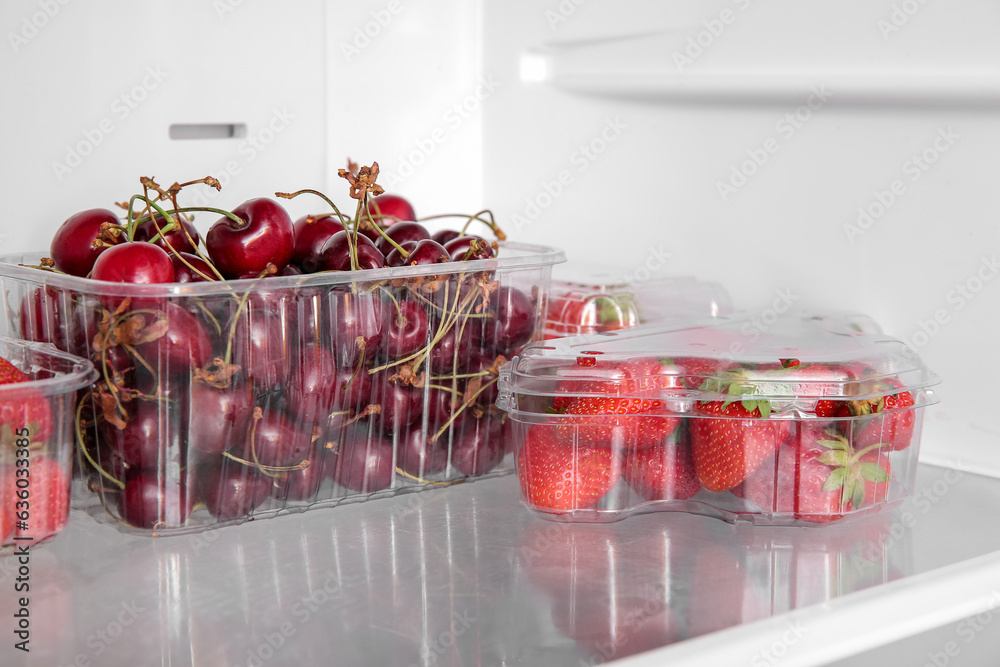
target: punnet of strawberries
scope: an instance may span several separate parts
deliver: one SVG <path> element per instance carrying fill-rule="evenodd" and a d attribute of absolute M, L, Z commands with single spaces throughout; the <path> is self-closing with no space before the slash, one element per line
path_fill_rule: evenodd
<path fill-rule="evenodd" d="M 738 314 L 691 326 L 640 326 L 611 335 L 570 337 L 529 346 L 501 372 L 499 404 L 510 414 L 518 475 L 526 504 L 543 515 L 564 520 L 607 521 L 650 510 L 677 510 L 760 524 L 821 524 L 878 512 L 903 500 L 911 488 L 919 445 L 922 408 L 936 401 L 930 387 L 940 381 L 905 344 L 834 318 L 800 314 L 785 316 L 763 332 L 748 327 L 751 320 Z"/>
<path fill-rule="evenodd" d="M 25 339 L 46 342 L 92 360 L 101 375 L 78 403 L 75 418 L 80 470 L 104 509 L 120 527 L 158 534 L 274 515 L 281 511 L 451 484 L 512 469 L 512 457 L 505 447 L 506 415 L 495 406 L 499 368 L 529 342 L 539 339 L 551 265 L 563 259 L 556 249 L 508 242 L 489 211 L 417 217 L 411 201 L 381 189 L 377 162 L 365 167 L 351 163 L 340 171 L 350 210 L 318 190 L 306 189 L 258 197 L 228 209 L 184 205 L 190 188 L 220 188 L 213 177 L 163 187 L 152 178 L 140 178 L 141 190 L 112 209 L 90 209 L 73 214 L 57 229 L 45 258 L 0 261 L 0 278 L 21 308 L 9 325 Z M 293 221 L 281 202 L 300 197 L 316 202 L 316 211 Z"/>

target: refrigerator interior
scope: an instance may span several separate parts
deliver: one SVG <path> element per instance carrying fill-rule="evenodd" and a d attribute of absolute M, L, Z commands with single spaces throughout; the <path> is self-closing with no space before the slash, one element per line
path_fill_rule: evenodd
<path fill-rule="evenodd" d="M 57 225 L 78 209 L 109 206 L 137 191 L 139 176 L 155 176 L 162 183 L 214 175 L 225 187 L 190 203 L 231 208 L 245 199 L 309 186 L 346 198 L 337 170 L 348 161 L 380 163 L 384 187 L 412 199 L 420 215 L 491 208 L 511 239 L 562 247 L 572 262 L 612 264 L 631 280 L 690 275 L 721 283 L 761 330 L 788 308 L 868 313 L 892 336 L 904 338 L 945 381 L 936 390 L 942 402 L 925 410 L 918 492 L 955 470 L 963 476 L 921 520 L 890 545 L 891 567 L 862 586 L 823 560 L 826 593 L 788 604 L 781 549 L 750 544 L 758 606 L 710 630 L 726 634 L 731 656 L 755 656 L 765 637 L 780 638 L 794 619 L 857 631 L 858 622 L 904 602 L 913 604 L 885 633 L 832 647 L 809 633 L 783 664 L 814 664 L 899 646 L 923 660 L 958 636 L 967 617 L 993 610 L 990 590 L 1000 590 L 998 549 L 976 520 L 994 500 L 1000 460 L 988 382 L 1000 369 L 1000 353 L 991 342 L 1000 323 L 994 156 L 1000 153 L 1000 5 L 982 0 L 955 5 L 896 0 L 825 2 L 731 0 L 617 3 L 576 0 L 489 2 L 375 0 L 355 3 L 301 0 L 275 5 L 238 0 L 75 3 L 62 0 L 16 0 L 0 8 L 8 48 L 0 49 L 2 100 L 0 189 L 9 212 L 0 234 L 4 253 L 44 250 Z M 247 648 L 282 624 L 281 609 L 320 587 L 325 570 L 339 562 L 337 576 L 414 577 L 414 591 L 358 591 L 359 620 L 376 619 L 383 604 L 426 605 L 386 655 L 420 656 L 423 664 L 509 664 L 608 659 L 570 644 L 551 626 L 533 636 L 523 624 L 552 614 L 500 537 L 523 538 L 535 524 L 516 501 L 516 480 L 509 478 L 442 492 L 410 514 L 398 499 L 218 530 L 218 562 L 207 566 L 187 538 L 135 542 L 75 514 L 69 532 L 41 553 L 39 569 L 67 636 L 50 638 L 51 657 L 69 663 L 74 647 L 94 660 L 88 636 L 135 585 L 160 586 L 139 603 L 157 611 L 145 621 L 166 664 L 248 663 Z M 612 528 L 624 560 L 642 557 L 629 540 L 665 530 L 676 540 L 722 544 L 745 567 L 744 533 L 699 517 L 672 517 L 663 527 L 644 516 Z M 621 664 L 656 664 L 660 654 L 691 663 L 722 648 L 717 634 L 696 634 L 663 649 L 664 627 L 655 642 Z M 377 527 L 358 540 L 362 549 L 386 539 L 389 557 L 336 553 L 336 532 L 350 517 Z M 488 599 L 488 582 L 505 594 L 460 635 L 463 594 Z M 328 640 L 316 625 L 286 645 L 300 660 L 317 660 Z M 224 608 L 236 600 L 217 630 L 178 625 L 183 614 Z M 451 546 L 474 556 L 472 581 L 439 566 Z M 493 539 L 455 527 L 448 511 L 460 517 L 482 510 L 478 531 L 499 520 Z M 124 633 L 114 648 L 133 658 L 143 645 L 138 633 Z M 337 602 L 319 615 L 336 624 L 349 617 L 352 604 Z M 447 627 L 456 652 L 429 651 Z M 398 535 L 413 539 L 420 564 L 408 561 Z M 944 545 L 936 529 L 946 530 L 972 546 Z M 376 647 L 375 637 L 347 634 L 340 641 Z M 314 206 L 300 199 L 287 204 L 294 218 Z M 544 653 L 518 656 L 517 636 Z M 86 598 L 103 614 L 90 628 Z M 870 544 L 885 544 L 893 535 L 879 531 Z M 476 651 L 501 646 L 511 656 Z M 122 574 L 113 559 L 132 558 Z M 215 219 L 195 218 L 201 232 Z M 395 607 L 386 618 L 409 618 Z"/>

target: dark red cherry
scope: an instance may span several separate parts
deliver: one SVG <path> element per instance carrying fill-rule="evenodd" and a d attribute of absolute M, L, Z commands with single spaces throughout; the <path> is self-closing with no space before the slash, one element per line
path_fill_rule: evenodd
<path fill-rule="evenodd" d="M 503 286 L 496 290 L 490 297 L 490 311 L 496 316 L 485 324 L 487 328 L 483 335 L 486 340 L 494 344 L 498 353 L 510 358 L 519 347 L 530 341 L 534 333 L 536 316 L 533 304 L 525 293 L 515 288 Z"/>
<path fill-rule="evenodd" d="M 375 380 L 375 400 L 381 408 L 379 421 L 387 434 L 404 431 L 412 424 L 420 419 L 423 411 L 423 396 L 421 391 L 415 388 L 390 382 L 383 379 Z"/>
<path fill-rule="evenodd" d="M 461 236 L 461 232 L 451 229 L 442 229 L 432 234 L 431 239 L 437 242 L 443 246 L 455 238 Z"/>
<path fill-rule="evenodd" d="M 336 374 L 336 366 L 333 353 L 327 346 L 311 343 L 300 347 L 292 362 L 290 377 L 286 388 L 287 410 L 302 424 L 314 423 L 322 416 L 329 415 L 334 409 L 338 397 L 339 389 Z"/>
<path fill-rule="evenodd" d="M 448 452 L 447 437 L 443 436 L 436 441 L 430 440 L 430 436 L 425 435 L 419 424 L 409 430 L 399 439 L 397 465 L 412 476 L 423 478 L 441 473 L 447 468 L 448 458 Z"/>
<path fill-rule="evenodd" d="M 275 201 L 267 198 L 250 199 L 231 211 L 246 223 L 240 227 L 228 217 L 224 217 L 211 226 L 206 236 L 205 241 L 209 256 L 222 274 L 227 278 L 261 275 L 271 263 L 279 272 L 290 262 L 294 248 L 293 223 L 284 208 Z"/>
<path fill-rule="evenodd" d="M 350 253 L 350 242 L 347 230 L 336 233 L 327 240 L 320 252 L 319 271 L 352 271 L 352 263 Z M 363 234 L 358 234 L 356 248 L 359 270 L 381 268 L 385 265 L 385 259 L 372 240 Z"/>
<path fill-rule="evenodd" d="M 362 424 L 345 427 L 331 460 L 327 464 L 330 476 L 340 486 L 354 492 L 369 493 L 390 487 L 394 478 L 393 447 L 392 441 L 381 435 L 372 424 Z"/>
<path fill-rule="evenodd" d="M 417 217 L 413 207 L 408 200 L 398 195 L 390 194 L 383 194 L 369 200 L 368 211 L 373 218 L 384 226 L 390 226 L 399 221 L 415 221 Z"/>
<path fill-rule="evenodd" d="M 398 244 L 400 244 L 405 241 L 418 241 L 430 239 L 430 234 L 424 226 L 418 223 L 410 221 L 397 222 L 385 230 L 385 235 L 390 238 Z M 395 248 L 384 236 L 376 241 L 377 248 L 385 255 Z"/>
<path fill-rule="evenodd" d="M 191 222 L 178 214 L 172 214 L 175 226 L 172 230 L 160 235 L 154 243 L 162 248 L 172 255 L 179 252 L 195 254 L 200 237 L 197 230 Z M 148 219 L 136 225 L 133 237 L 133 241 L 147 242 L 166 228 L 168 224 L 166 220 L 157 214 L 154 218 Z"/>
<path fill-rule="evenodd" d="M 96 280 L 111 282 L 135 284 L 147 284 L 170 283 L 174 281 L 174 268 L 169 254 L 157 245 L 143 242 L 132 242 L 115 245 L 102 252 L 93 265 L 91 277 Z"/>
<path fill-rule="evenodd" d="M 207 262 L 199 256 L 191 253 L 183 252 L 178 255 L 171 254 L 171 259 L 174 266 L 174 282 L 181 283 L 203 282 L 213 280 L 218 280 L 218 277 Z"/>
<path fill-rule="evenodd" d="M 246 308 L 240 312 L 233 336 L 232 345 L 232 360 L 253 383 L 254 387 L 261 391 L 267 391 L 283 385 L 286 381 L 291 362 L 289 351 L 294 342 L 294 334 L 290 330 L 285 319 L 278 314 L 263 307 L 248 303 Z M 224 332 L 230 331 L 230 325 L 224 326 Z"/>
<path fill-rule="evenodd" d="M 187 432 L 187 403 L 169 403 L 164 400 L 137 400 L 129 403 L 130 416 L 123 430 L 108 422 L 104 422 L 103 437 L 110 450 L 121 457 L 131 467 L 146 470 L 166 470 L 168 466 L 183 464 L 185 457 L 184 445 Z"/>
<path fill-rule="evenodd" d="M 461 318 L 435 343 L 429 358 L 432 371 L 440 374 L 465 372 L 472 360 L 472 356 L 476 334 L 475 328 L 467 325 L 463 327 Z"/>
<path fill-rule="evenodd" d="M 285 501 L 303 501 L 311 499 L 317 495 L 325 477 L 324 462 L 324 454 L 314 450 L 315 454 L 309 458 L 310 464 L 303 468 L 286 472 L 274 480 L 272 495 L 275 499 Z"/>
<path fill-rule="evenodd" d="M 80 277 L 85 277 L 90 273 L 97 258 L 107 248 L 100 245 L 96 248 L 92 245 L 100 234 L 101 224 L 108 223 L 121 230 L 117 242 L 124 241 L 124 228 L 120 227 L 118 218 L 115 213 L 107 209 L 97 208 L 79 212 L 71 216 L 55 231 L 50 246 L 50 255 L 56 269 Z M 109 241 L 115 237 L 111 235 L 105 235 L 105 240 Z"/>
<path fill-rule="evenodd" d="M 399 250 L 400 249 L 393 248 L 386 256 L 385 262 L 387 267 L 404 266 L 408 260 Z M 414 241 L 404 241 L 399 245 L 409 254 L 418 243 Z"/>
<path fill-rule="evenodd" d="M 248 384 L 238 383 L 226 388 L 218 388 L 200 382 L 191 384 L 190 395 L 190 402 L 193 407 L 189 420 L 188 445 L 195 450 L 209 454 L 219 454 L 239 443 L 243 442 L 250 423 L 253 397 Z"/>
<path fill-rule="evenodd" d="M 228 521 L 246 517 L 267 500 L 272 490 L 272 479 L 264 475 L 254 468 L 234 461 L 224 459 L 221 463 L 214 465 L 201 482 L 205 504 L 210 514 L 219 521 Z"/>
<path fill-rule="evenodd" d="M 412 299 L 400 299 L 397 303 L 387 302 L 383 306 L 387 317 L 383 330 L 385 342 L 385 349 L 390 358 L 396 359 L 408 356 L 419 350 L 429 343 L 429 326 L 427 313 L 421 305 Z"/>
<path fill-rule="evenodd" d="M 206 366 L 212 359 L 212 342 L 201 322 L 193 315 L 176 302 L 168 302 L 162 311 L 166 329 L 163 334 L 154 340 L 136 346 L 138 351 L 158 373 L 176 376 L 193 374 L 194 370 Z"/>
<path fill-rule="evenodd" d="M 478 419 L 468 416 L 460 417 L 460 421 L 454 425 L 454 435 L 452 443 L 452 465 L 464 475 L 479 476 L 491 471 L 499 465 L 504 456 L 504 446 L 500 436 L 502 427 L 499 420 L 491 419 L 488 415 Z"/>
<path fill-rule="evenodd" d="M 400 266 L 423 265 L 451 262 L 451 258 L 449 254 L 441 244 L 429 239 L 424 239 L 417 242 L 411 247 L 406 248 L 409 253 L 408 257 L 399 259 L 401 263 Z M 392 251 L 398 253 L 398 250 Z"/>
<path fill-rule="evenodd" d="M 169 478 L 165 475 L 154 471 L 141 471 L 129 474 L 118 500 L 118 510 L 122 519 L 133 526 L 145 529 L 151 529 L 155 527 L 178 527 L 185 523 L 194 504 L 188 496 L 187 486 L 185 482 Z"/>
<path fill-rule="evenodd" d="M 345 289 L 336 289 L 331 291 L 329 300 L 331 323 L 331 342 L 338 365 L 354 367 L 360 360 L 371 360 L 376 358 L 382 346 L 385 304 L 374 292 L 355 293 Z"/>
<path fill-rule="evenodd" d="M 294 247 L 292 260 L 304 273 L 312 273 L 319 270 L 320 256 L 323 247 L 330 238 L 336 233 L 344 230 L 343 224 L 333 215 L 318 216 L 308 215 L 300 218 L 294 223 Z"/>
<path fill-rule="evenodd" d="M 445 249 L 449 252 L 453 260 L 458 261 L 486 259 L 494 257 L 494 252 L 491 244 L 481 237 L 474 235 L 465 235 L 453 239 L 444 244 Z"/>
<path fill-rule="evenodd" d="M 75 351 L 69 349 L 66 330 L 67 314 L 63 311 L 69 307 L 69 302 L 64 300 L 64 294 L 61 289 L 49 286 L 28 289 L 21 301 L 19 328 L 21 337 L 26 340 L 53 344 L 57 348 L 64 351 Z"/>
<path fill-rule="evenodd" d="M 245 436 L 245 442 L 233 449 L 233 453 L 245 461 L 256 462 L 266 466 L 291 466 L 299 464 L 308 458 L 312 448 L 312 433 L 300 424 L 272 406 L 264 407 L 259 415 L 255 417 Z"/>

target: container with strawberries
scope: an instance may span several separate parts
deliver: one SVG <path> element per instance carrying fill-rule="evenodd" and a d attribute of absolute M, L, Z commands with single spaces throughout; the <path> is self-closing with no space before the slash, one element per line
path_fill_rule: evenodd
<path fill-rule="evenodd" d="M 823 524 L 882 511 L 903 501 L 914 484 L 923 408 L 936 400 L 930 388 L 939 381 L 908 346 L 880 333 L 867 317 L 789 314 L 765 327 L 744 315 L 722 316 L 687 326 L 650 325 L 594 336 L 570 337 L 528 347 L 501 372 L 499 405 L 509 413 L 521 491 L 528 506 L 549 518 L 580 521 L 612 521 L 643 511 L 676 510 L 759 524 Z"/>
<path fill-rule="evenodd" d="M 406 198 L 382 192 L 375 164 L 341 170 L 350 211 L 317 190 L 266 193 L 230 209 L 185 206 L 188 188 L 220 186 L 212 177 L 163 187 L 151 178 L 140 178 L 141 191 L 119 204 L 122 210 L 90 209 L 71 215 L 56 232 L 48 252 L 0 258 L 0 286 L 7 305 L 0 332 L 51 344 L 92 361 L 100 376 L 81 397 L 72 424 L 79 434 L 78 463 L 91 491 L 89 509 L 123 529 L 160 535 L 447 485 L 513 470 L 513 457 L 504 448 L 505 414 L 494 406 L 499 367 L 529 342 L 540 339 L 550 271 L 563 257 L 559 250 L 507 241 L 489 211 L 418 218 Z M 303 197 L 315 202 L 315 212 L 293 222 L 280 200 Z"/>
<path fill-rule="evenodd" d="M 7 546 L 15 544 L 26 546 L 51 538 L 63 529 L 68 519 L 74 442 L 74 411 L 77 392 L 95 381 L 97 373 L 90 362 L 59 352 L 51 346 L 0 337 L 0 545 Z"/>
<path fill-rule="evenodd" d="M 608 266 L 571 262 L 554 268 L 545 323 L 545 338 L 549 339 L 619 330 L 642 324 L 692 320 L 731 313 L 732 307 L 728 294 L 721 285 L 686 276 L 674 277 L 654 277 L 646 270 L 642 273 Z"/>

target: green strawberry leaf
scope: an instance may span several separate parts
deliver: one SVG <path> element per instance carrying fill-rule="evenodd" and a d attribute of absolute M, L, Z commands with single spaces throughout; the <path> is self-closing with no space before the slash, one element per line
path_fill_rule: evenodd
<path fill-rule="evenodd" d="M 847 451 L 850 447 L 847 441 L 843 439 L 838 439 L 834 440 L 823 440 L 817 441 L 817 444 L 825 448 L 830 449 Z"/>
<path fill-rule="evenodd" d="M 765 400 L 757 401 L 757 407 L 759 411 L 762 418 L 768 418 L 771 412 L 771 405 L 769 401 Z"/>
<path fill-rule="evenodd" d="M 840 450 L 831 450 L 825 452 L 816 459 L 819 462 L 829 466 L 842 468 L 847 464 L 849 457 L 848 451 Z"/>
<path fill-rule="evenodd" d="M 852 506 L 857 509 L 863 506 L 865 497 L 864 488 L 864 483 L 860 480 L 856 480 L 853 486 L 852 502 Z"/>
<path fill-rule="evenodd" d="M 834 491 L 843 487 L 846 479 L 846 468 L 835 468 L 824 483 L 822 487 L 822 490 L 827 492 Z"/>
<path fill-rule="evenodd" d="M 878 483 L 884 483 L 889 481 L 889 475 L 881 466 L 874 462 L 865 462 L 861 464 L 860 469 L 861 476 L 868 481 Z"/>

